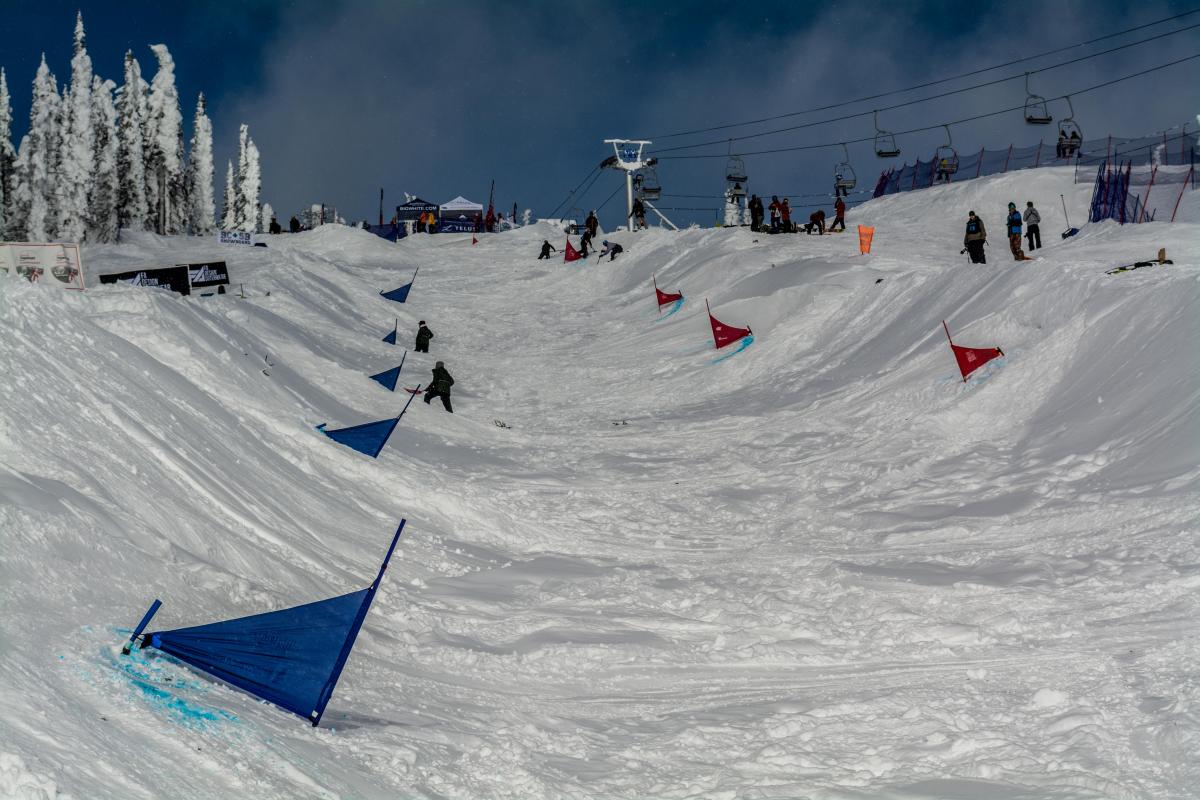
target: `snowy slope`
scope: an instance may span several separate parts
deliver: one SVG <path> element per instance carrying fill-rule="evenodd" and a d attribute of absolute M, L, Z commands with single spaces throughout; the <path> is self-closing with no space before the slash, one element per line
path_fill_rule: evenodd
<path fill-rule="evenodd" d="M 771 237 L 737 229 L 614 234 L 627 250 L 615 263 L 535 261 L 538 244 L 563 238 L 547 224 L 489 237 L 423 236 L 394 245 L 345 227 L 271 238 L 268 250 L 145 236 L 85 253 L 90 289 L 78 295 L 0 280 L 0 532 L 0 797 L 875 798 L 1193 798 L 1200 786 L 1200 684 L 1197 680 L 1200 363 L 1195 357 L 1200 276 L 1198 224 L 1092 225 L 1064 243 L 1060 192 L 1079 226 L 1092 190 L 1049 168 L 882 198 L 851 211 L 847 235 Z M 159 659 L 119 660 L 119 644 L 154 596 L 164 600 L 155 628 L 183 626 L 308 602 L 367 585 L 401 516 L 410 524 L 320 728 Z M 403 345 L 424 318 L 436 333 L 429 356 L 410 353 L 400 383 L 426 382 L 434 359 L 455 375 L 455 414 L 416 402 L 376 462 L 333 443 L 315 430 L 394 416 L 404 399 L 365 377 L 398 364 L 400 350 L 379 342 L 398 315 Z M 98 273 L 225 256 L 247 297 L 184 298 L 149 290 L 95 285 Z M 1022 265 L 1005 258 L 1004 205 L 1037 201 L 1047 248 Z M 716 365 L 703 300 L 726 323 L 753 326 L 756 344 Z M 1007 355 L 961 383 L 941 328 L 945 318 L 960 345 L 1001 346 Z M 986 267 L 958 255 L 967 208 L 980 212 L 993 235 Z M 659 322 L 649 281 L 688 297 L 680 313 Z M 1109 266 L 1150 257 L 1164 245 L 1176 264 L 1106 277 Z M 377 297 L 422 270 L 405 306 Z M 874 254 L 858 256 L 855 223 L 876 225 Z"/>

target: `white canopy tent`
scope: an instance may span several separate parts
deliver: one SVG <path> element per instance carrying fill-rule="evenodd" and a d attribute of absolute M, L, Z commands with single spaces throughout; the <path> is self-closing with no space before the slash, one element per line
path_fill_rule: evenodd
<path fill-rule="evenodd" d="M 444 218 L 457 218 L 461 216 L 471 218 L 477 213 L 483 214 L 483 206 L 467 199 L 460 195 L 448 202 L 441 204 L 440 209 L 440 215 Z"/>

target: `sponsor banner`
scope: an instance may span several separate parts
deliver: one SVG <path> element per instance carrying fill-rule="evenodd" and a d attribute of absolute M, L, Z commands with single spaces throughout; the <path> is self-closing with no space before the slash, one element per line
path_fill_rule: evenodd
<path fill-rule="evenodd" d="M 150 268 L 119 273 L 99 275 L 101 284 L 109 284 L 120 283 L 130 285 L 165 289 L 184 295 L 190 295 L 189 276 L 187 267 L 182 265 L 172 267 L 156 268 Z"/>
<path fill-rule="evenodd" d="M 443 219 L 439 221 L 437 229 L 439 233 L 454 232 L 476 232 L 476 227 L 475 222 L 469 219 L 462 218 L 458 219 Z"/>
<path fill-rule="evenodd" d="M 254 245 L 254 236 L 251 232 L 237 231 L 217 231 L 218 242 L 221 244 Z"/>
<path fill-rule="evenodd" d="M 0 271 L 21 276 L 31 281 L 71 289 L 82 290 L 85 286 L 78 243 L 0 243 Z"/>
<path fill-rule="evenodd" d="M 230 284 L 228 269 L 225 261 L 212 261 L 214 262 L 194 263 L 176 265 L 187 269 L 191 287 L 198 291 L 206 288 Z"/>

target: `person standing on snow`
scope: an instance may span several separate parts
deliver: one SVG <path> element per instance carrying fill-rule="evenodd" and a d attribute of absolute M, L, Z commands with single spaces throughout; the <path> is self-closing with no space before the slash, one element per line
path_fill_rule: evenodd
<path fill-rule="evenodd" d="M 580 254 L 582 258 L 587 258 L 592 244 L 593 234 L 585 228 L 585 230 L 580 240 Z"/>
<path fill-rule="evenodd" d="M 1010 249 L 1013 254 L 1014 260 L 1019 261 L 1027 260 L 1021 247 L 1022 233 L 1022 216 L 1013 202 L 1008 203 L 1008 214 L 1006 222 L 1006 229 L 1008 234 Z"/>
<path fill-rule="evenodd" d="M 418 331 L 416 335 L 415 348 L 415 352 L 429 353 L 429 342 L 433 337 L 433 333 L 426 325 L 425 320 L 420 320 Z"/>
<path fill-rule="evenodd" d="M 633 220 L 635 230 L 644 229 L 647 227 L 645 217 L 645 208 L 642 200 L 638 198 L 634 200 L 631 211 L 628 218 Z"/>
<path fill-rule="evenodd" d="M 450 399 L 451 387 L 454 383 L 454 379 L 444 367 L 444 362 L 437 361 L 432 371 L 432 380 L 424 395 L 424 402 L 429 405 L 433 398 L 440 397 L 446 412 L 453 413 Z"/>
<path fill-rule="evenodd" d="M 973 211 L 969 211 L 969 216 L 964 237 L 964 248 L 969 254 L 972 263 L 981 264 L 986 264 L 986 258 L 984 250 L 987 236 L 986 229 L 982 220 Z"/>
<path fill-rule="evenodd" d="M 791 220 L 791 210 L 788 198 L 784 198 L 780 206 L 781 227 L 783 231 L 789 233 L 793 232 Z"/>
<path fill-rule="evenodd" d="M 780 203 L 778 197 L 773 194 L 772 201 L 768 207 L 770 215 L 770 232 L 773 234 L 779 232 L 779 223 Z"/>
<path fill-rule="evenodd" d="M 1026 237 L 1028 241 L 1030 251 L 1036 250 L 1041 248 L 1040 228 L 1040 215 L 1034 206 L 1033 201 L 1028 201 L 1023 217 L 1026 227 Z"/>
<path fill-rule="evenodd" d="M 761 231 L 762 224 L 764 216 L 764 209 L 761 199 L 755 194 L 753 194 L 747 206 L 751 216 L 751 230 L 755 232 Z"/>
<path fill-rule="evenodd" d="M 833 222 L 829 227 L 830 232 L 837 230 L 840 224 L 841 230 L 845 232 L 845 226 L 844 217 L 846 205 L 843 199 L 840 195 L 836 200 L 835 205 L 835 218 Z"/>
<path fill-rule="evenodd" d="M 585 228 L 590 237 L 594 239 L 598 232 L 598 225 L 599 225 L 595 210 L 592 210 L 589 214 L 585 221 Z"/>
<path fill-rule="evenodd" d="M 551 251 L 557 252 L 555 248 L 546 240 L 544 240 L 538 260 L 548 259 Z"/>

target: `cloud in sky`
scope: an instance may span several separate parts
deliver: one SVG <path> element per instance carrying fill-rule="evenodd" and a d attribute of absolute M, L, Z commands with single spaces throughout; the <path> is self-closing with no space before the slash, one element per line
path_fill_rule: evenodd
<path fill-rule="evenodd" d="M 125 46 L 136 49 L 149 76 L 153 69 L 146 45 L 163 40 L 176 56 L 184 114 L 189 123 L 196 90 L 206 91 L 217 132 L 218 184 L 243 120 L 263 153 L 264 197 L 285 217 L 314 201 L 335 205 L 349 218 L 375 217 L 380 186 L 393 207 L 406 190 L 440 202 L 459 194 L 484 202 L 493 177 L 498 208 L 508 211 L 513 201 L 547 215 L 606 154 L 604 137 L 649 136 L 780 114 L 883 92 L 1086 40 L 1186 10 L 1175 2 L 1030 4 L 925 2 L 782 6 L 697 2 L 656 6 L 642 3 L 320 2 L 224 4 L 215 0 L 172 6 L 100 3 L 83 9 L 98 71 L 116 79 Z M 1200 107 L 1200 86 L 1193 63 L 1075 99 L 1075 112 L 1087 135 L 1138 135 L 1192 121 Z M 61 81 L 67 76 L 74 7 L 62 0 L 48 0 L 5 17 L 13 46 L 6 57 L 19 120 L 25 113 L 38 49 L 47 49 Z M 1199 29 L 1096 60 L 1033 77 L 1035 90 L 1048 97 L 1200 51 Z M 829 194 L 838 148 L 747 157 L 751 191 L 771 195 Z M 901 131 L 1020 104 L 1024 87 L 1017 81 L 882 114 L 883 126 Z M 673 199 L 661 205 L 715 210 L 723 186 L 724 160 L 664 160 L 658 169 L 666 193 L 702 197 Z M 1074 52 L 929 89 L 731 131 L 655 141 L 661 147 L 711 140 L 855 112 L 1053 63 Z M 963 152 L 1031 143 L 1054 132 L 1028 127 L 1014 114 L 954 127 L 954 141 Z M 735 151 L 857 140 L 873 132 L 867 117 L 735 143 Z M 848 146 L 862 185 L 872 183 L 884 165 L 865 143 Z M 941 130 L 901 137 L 905 157 L 928 156 L 945 135 Z M 605 173 L 575 206 L 595 208 L 621 184 L 618 174 Z M 1199 15 L 1079 50 L 1085 53 L 1200 21 Z M 676 211 L 681 221 L 713 222 L 715 211 Z M 603 210 L 605 224 L 615 224 L 621 214 L 619 194 Z M 719 144 L 698 152 L 725 153 Z"/>

